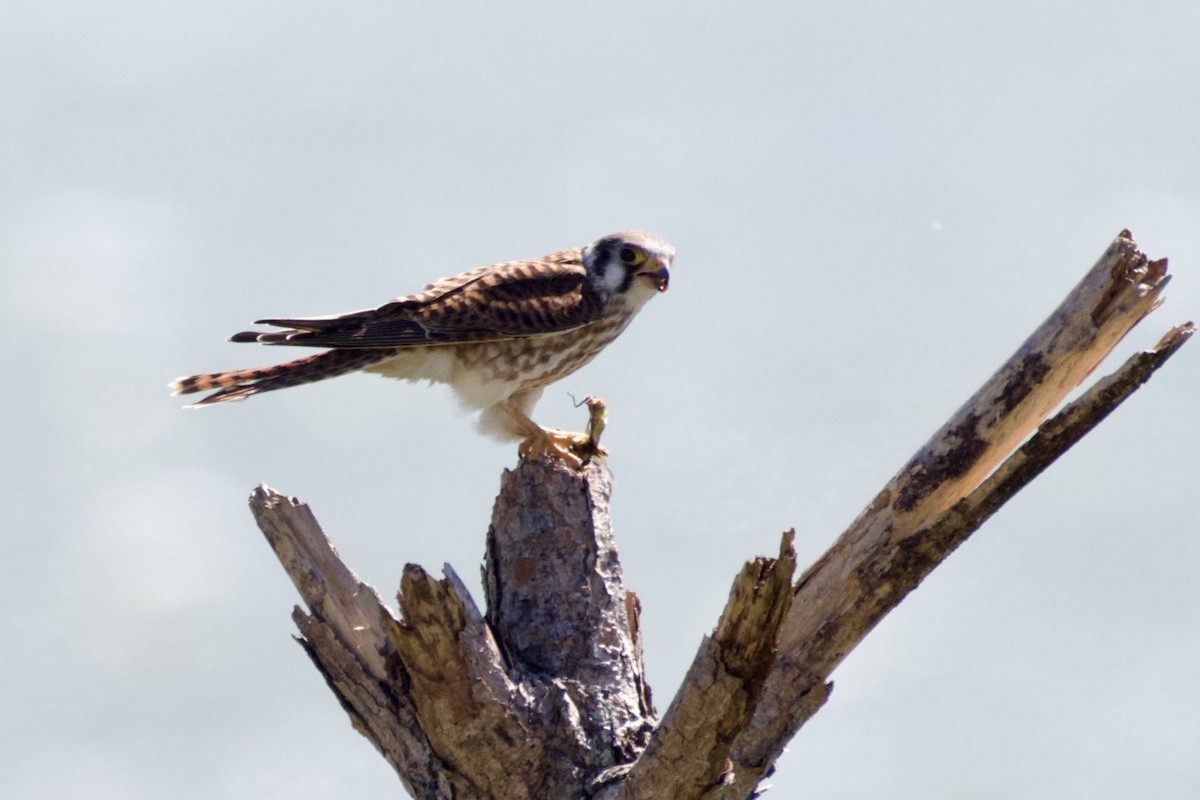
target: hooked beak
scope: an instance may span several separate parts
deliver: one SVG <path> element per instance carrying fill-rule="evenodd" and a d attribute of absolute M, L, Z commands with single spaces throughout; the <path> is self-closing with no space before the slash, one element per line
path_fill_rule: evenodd
<path fill-rule="evenodd" d="M 646 268 L 639 272 L 637 276 L 647 278 L 656 288 L 660 292 L 666 292 L 669 287 L 669 271 L 668 264 L 656 259 L 646 264 Z"/>

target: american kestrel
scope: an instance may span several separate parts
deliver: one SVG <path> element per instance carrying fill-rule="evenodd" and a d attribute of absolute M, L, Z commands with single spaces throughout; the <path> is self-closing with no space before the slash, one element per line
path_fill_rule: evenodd
<path fill-rule="evenodd" d="M 535 260 L 515 261 L 485 266 L 427 285 L 422 292 L 398 298 L 378 307 L 334 316 L 260 320 L 255 322 L 285 329 L 272 332 L 248 331 L 233 335 L 230 341 L 329 348 L 324 352 L 274 366 L 181 377 L 171 384 L 175 395 L 217 390 L 193 405 L 202 406 L 360 371 L 413 381 L 448 383 L 465 409 L 480 410 L 479 429 L 500 439 L 522 440 L 521 453 L 534 456 L 553 455 L 578 465 L 591 443 L 586 435 L 541 428 L 529 417 L 545 387 L 579 369 L 616 338 L 651 297 L 667 290 L 674 247 L 654 235 L 633 230 L 610 234 L 584 247 L 559 251 Z"/>

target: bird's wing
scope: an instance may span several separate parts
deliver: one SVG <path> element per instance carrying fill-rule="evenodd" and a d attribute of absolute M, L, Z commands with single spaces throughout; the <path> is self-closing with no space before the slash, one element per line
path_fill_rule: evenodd
<path fill-rule="evenodd" d="M 338 348 L 365 348 L 396 347 L 523 338 L 582 327 L 595 319 L 600 301 L 590 289 L 579 249 L 558 252 L 534 261 L 517 261 L 483 267 L 428 285 L 422 292 L 396 299 L 377 308 L 326 317 L 264 319 L 257 322 L 287 329 L 275 332 L 249 331 L 233 335 L 230 340 Z"/>

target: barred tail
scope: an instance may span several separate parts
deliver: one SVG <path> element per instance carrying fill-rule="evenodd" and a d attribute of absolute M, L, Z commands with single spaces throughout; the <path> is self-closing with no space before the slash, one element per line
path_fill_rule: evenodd
<path fill-rule="evenodd" d="M 396 348 L 365 348 L 361 349 L 336 349 L 277 365 L 262 368 L 195 375 L 178 378 L 170 384 L 174 395 L 183 395 L 213 390 L 218 390 L 187 407 L 199 407 L 227 401 L 240 400 L 255 394 L 317 381 L 356 371 L 391 357 L 398 352 Z"/>

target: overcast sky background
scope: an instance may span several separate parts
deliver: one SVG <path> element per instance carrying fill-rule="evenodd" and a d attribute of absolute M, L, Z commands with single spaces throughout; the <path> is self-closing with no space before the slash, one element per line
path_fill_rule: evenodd
<path fill-rule="evenodd" d="M 357 375 L 202 412 L 184 412 L 165 384 L 179 374 L 265 364 L 286 354 L 223 341 L 259 316 L 333 313 L 371 306 L 477 264 L 544 254 L 631 226 L 656 232 L 679 248 L 671 285 L 595 363 L 547 391 L 536 416 L 545 424 L 579 428 L 585 416 L 569 400 L 593 392 L 609 401 L 615 520 L 627 585 L 642 597 L 647 673 L 663 711 L 745 559 L 777 552 L 779 532 L 794 526 L 802 565 L 824 550 L 884 483 L 1058 303 L 1124 226 L 1176 272 L 1164 306 L 1126 340 L 1102 371 L 1200 311 L 1200 12 L 1196 3 L 760 3 L 611 3 L 7 2 L 0 16 L 0 367 L 0 531 L 5 550 L 0 629 L 0 797 L 121 799 L 402 797 L 392 770 L 355 731 L 296 643 L 289 614 L 297 597 L 245 508 L 259 481 L 308 501 L 348 564 L 385 596 L 394 595 L 404 563 L 452 564 L 474 589 L 499 472 L 516 461 L 516 448 L 479 437 L 447 392 Z M 1004 509 L 915 592 L 836 671 L 833 699 L 789 746 L 770 798 L 1194 798 L 1200 790 L 1200 523 L 1197 518 L 1200 344 L 1190 344 L 1111 418 Z"/>

